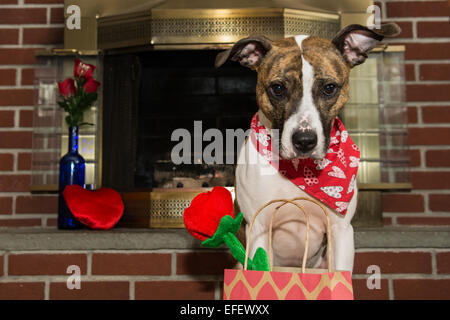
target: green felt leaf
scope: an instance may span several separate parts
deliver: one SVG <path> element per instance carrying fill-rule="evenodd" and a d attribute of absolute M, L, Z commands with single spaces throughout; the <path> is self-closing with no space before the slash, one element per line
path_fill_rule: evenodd
<path fill-rule="evenodd" d="M 249 270 L 264 271 L 270 271 L 270 267 L 268 257 L 266 252 L 263 248 L 259 247 L 256 251 L 254 256 L 253 259 L 253 263 L 252 268 L 254 268 Z"/>
<path fill-rule="evenodd" d="M 238 231 L 241 225 L 243 219 L 243 215 L 244 214 L 240 213 L 233 219 L 231 216 L 227 215 L 222 218 L 216 231 L 212 237 L 203 241 L 202 246 L 210 248 L 217 248 L 221 246 L 224 242 L 224 236 L 228 233 L 235 235 Z"/>

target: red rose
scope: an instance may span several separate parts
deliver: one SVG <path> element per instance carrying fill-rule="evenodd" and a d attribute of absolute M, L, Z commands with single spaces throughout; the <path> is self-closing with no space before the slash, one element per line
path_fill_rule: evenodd
<path fill-rule="evenodd" d="M 97 81 L 92 78 L 88 78 L 88 79 L 84 85 L 83 87 L 86 93 L 96 93 L 99 85 L 100 85 L 100 82 Z"/>
<path fill-rule="evenodd" d="M 92 77 L 93 72 L 96 68 L 96 66 L 88 64 L 83 63 L 80 59 L 75 59 L 74 74 L 75 77 L 78 78 L 84 78 L 88 79 Z"/>
<path fill-rule="evenodd" d="M 74 80 L 69 78 L 70 79 L 67 79 L 62 82 L 58 82 L 59 91 L 61 95 L 65 97 L 66 99 L 71 95 L 77 94 L 76 93 L 76 89 Z"/>
<path fill-rule="evenodd" d="M 217 229 L 222 218 L 227 215 L 234 217 L 233 203 L 231 193 L 226 188 L 220 187 L 216 187 L 211 191 L 199 194 L 193 199 L 190 206 L 186 209 L 185 209 L 183 217 L 186 228 L 194 237 L 202 241 L 212 237 Z"/>

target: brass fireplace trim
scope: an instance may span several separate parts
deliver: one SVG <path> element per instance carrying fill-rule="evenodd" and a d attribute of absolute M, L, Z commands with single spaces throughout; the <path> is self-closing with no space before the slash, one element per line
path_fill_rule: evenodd
<path fill-rule="evenodd" d="M 308 34 L 331 39 L 340 29 L 340 16 L 336 14 L 281 8 L 252 8 L 250 9 L 172 9 L 168 10 L 156 9 L 148 11 L 102 18 L 98 19 L 98 46 L 102 50 L 151 45 L 155 50 L 159 46 L 167 46 L 183 48 L 187 45 L 195 45 L 199 50 L 212 45 L 230 44 L 250 35 L 255 34 L 263 34 L 272 39 L 278 39 L 299 34 Z"/>
<path fill-rule="evenodd" d="M 230 43 L 259 30 L 255 26 L 255 21 L 266 23 L 268 27 L 259 33 L 271 36 L 274 32 L 276 37 L 305 33 L 313 35 L 319 35 L 330 38 L 331 31 L 324 27 L 323 20 L 339 24 L 336 29 L 351 23 L 365 24 L 369 15 L 366 11 L 369 5 L 373 5 L 373 0 L 342 0 L 338 1 L 326 0 L 229 0 L 225 1 L 215 0 L 129 0 L 125 1 L 113 0 L 65 0 L 65 17 L 69 18 L 72 14 L 67 10 L 70 6 L 74 5 L 80 8 L 81 18 L 81 29 L 71 30 L 65 27 L 64 44 L 65 49 L 89 50 L 121 48 L 130 46 L 155 45 L 167 45 L 166 41 L 188 45 L 199 42 L 198 34 L 205 35 L 202 31 L 205 27 L 205 23 L 211 25 L 208 19 L 215 19 L 224 24 L 215 37 L 208 39 L 201 37 L 201 42 L 205 47 L 205 39 L 207 44 L 218 43 Z M 180 35 L 174 38 L 172 32 L 192 32 L 193 37 L 187 40 Z M 243 33 L 232 34 L 227 31 L 230 26 Z M 307 20 L 306 27 L 301 25 L 302 18 Z M 179 27 L 166 29 L 174 23 Z M 309 26 L 314 26 L 311 33 Z M 161 27 L 164 32 L 160 34 Z"/>

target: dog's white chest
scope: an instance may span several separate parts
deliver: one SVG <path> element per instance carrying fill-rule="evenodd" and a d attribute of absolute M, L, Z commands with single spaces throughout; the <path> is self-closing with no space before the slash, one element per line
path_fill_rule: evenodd
<path fill-rule="evenodd" d="M 281 199 L 308 198 L 313 198 L 278 172 L 255 148 L 252 142 L 247 140 L 240 153 L 236 173 L 236 198 L 240 210 L 249 224 L 255 212 L 269 201 Z M 306 228 L 302 214 L 298 209 L 292 206 L 284 206 L 277 215 L 274 221 L 273 246 L 274 250 L 274 264 L 279 265 L 299 265 L 304 252 Z M 324 247 L 324 238 L 326 231 L 326 218 L 320 208 L 312 203 L 300 202 L 309 216 L 311 228 L 310 233 L 310 244 L 308 256 L 310 267 L 319 264 L 321 251 Z M 268 234 L 271 214 L 277 205 L 273 205 L 257 218 L 250 239 L 250 256 L 252 256 L 258 247 L 268 248 Z M 352 200 L 345 218 L 337 215 L 333 210 L 326 208 L 330 217 L 331 225 L 349 224 L 356 206 L 356 196 Z"/>

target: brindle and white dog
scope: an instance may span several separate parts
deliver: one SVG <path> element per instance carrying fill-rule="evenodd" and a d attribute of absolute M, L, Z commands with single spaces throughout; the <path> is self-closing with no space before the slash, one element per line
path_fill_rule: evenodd
<path fill-rule="evenodd" d="M 401 31 L 396 24 L 390 23 L 373 30 L 359 25 L 352 25 L 345 28 L 331 41 L 317 37 L 299 36 L 272 41 L 263 36 L 255 36 L 239 40 L 231 49 L 218 54 L 216 61 L 217 68 L 230 59 L 257 71 L 258 77 L 256 89 L 259 119 L 266 128 L 279 130 L 279 144 L 280 155 L 283 159 L 306 158 L 320 159 L 324 158 L 330 144 L 330 132 L 333 121 L 348 100 L 349 94 L 349 77 L 350 69 L 364 62 L 368 53 L 385 37 L 397 36 Z M 255 211 L 269 201 L 276 199 L 291 199 L 299 197 L 312 198 L 272 167 L 248 163 L 243 159 L 256 157 L 259 163 L 267 162 L 259 153 L 248 139 L 241 151 L 236 172 L 236 195 L 237 205 L 244 214 L 245 220 L 249 223 Z M 305 226 L 303 218 L 293 206 L 284 206 L 275 218 L 273 234 L 274 266 L 300 266 L 305 246 Z M 351 221 L 356 209 L 357 191 L 355 191 L 344 218 L 327 206 L 331 222 L 331 234 L 333 261 L 333 269 L 352 271 L 354 256 L 354 237 Z M 303 205 L 310 216 L 311 231 L 307 267 L 325 267 L 327 263 L 325 252 L 327 246 L 325 217 L 316 205 L 304 202 Z M 251 237 L 250 258 L 259 246 L 268 250 L 268 238 L 269 214 L 262 214 L 256 221 Z"/>

